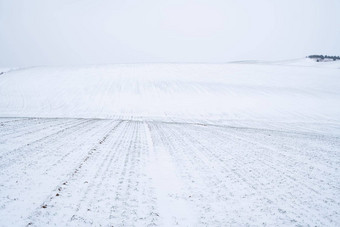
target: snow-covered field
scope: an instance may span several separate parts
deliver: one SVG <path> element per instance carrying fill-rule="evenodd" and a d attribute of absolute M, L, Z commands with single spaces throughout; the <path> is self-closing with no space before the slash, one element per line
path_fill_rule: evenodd
<path fill-rule="evenodd" d="M 340 226 L 340 62 L 315 63 L 306 59 L 282 62 L 242 62 L 230 64 L 147 64 L 76 67 L 41 67 L 11 70 L 0 75 L 0 226 L 88 226 L 231 226 L 261 225 L 276 226 Z"/>
<path fill-rule="evenodd" d="M 11 71 L 0 75 L 0 117 L 19 117 L 106 118 L 163 119 L 202 120 L 225 120 L 238 119 L 251 120 L 255 119 L 276 120 L 297 120 L 301 121 L 312 120 L 338 120 L 340 114 L 339 101 L 340 79 L 339 73 L 340 61 L 328 63 L 320 63 L 325 67 L 312 67 L 317 63 L 305 59 L 297 61 L 289 62 L 285 65 L 281 63 L 233 64 L 151 64 L 119 65 L 59 68 L 39 67 Z M 307 66 L 294 66 L 303 63 Z"/>

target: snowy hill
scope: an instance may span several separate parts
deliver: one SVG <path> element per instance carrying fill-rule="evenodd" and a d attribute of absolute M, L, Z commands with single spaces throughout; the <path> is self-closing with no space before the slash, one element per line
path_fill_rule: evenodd
<path fill-rule="evenodd" d="M 92 118 L 160 118 L 168 120 L 172 118 L 220 120 L 231 119 L 318 119 L 329 119 L 338 120 L 340 115 L 339 103 L 340 97 L 340 89 L 339 62 L 333 62 L 330 68 L 328 63 L 311 63 L 308 59 L 277 63 L 227 64 L 135 64 L 61 68 L 55 67 L 37 67 L 12 71 L 2 75 L 0 79 L 0 117 L 69 117 Z"/>

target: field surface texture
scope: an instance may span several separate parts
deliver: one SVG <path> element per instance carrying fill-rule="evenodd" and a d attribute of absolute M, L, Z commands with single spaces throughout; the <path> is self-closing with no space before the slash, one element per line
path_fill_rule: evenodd
<path fill-rule="evenodd" d="M 263 226 L 340 226 L 340 64 L 336 62 L 317 63 L 303 59 L 283 62 L 241 62 L 226 64 L 143 64 L 56 68 L 48 67 L 8 70 L 0 75 L 0 226 Z"/>

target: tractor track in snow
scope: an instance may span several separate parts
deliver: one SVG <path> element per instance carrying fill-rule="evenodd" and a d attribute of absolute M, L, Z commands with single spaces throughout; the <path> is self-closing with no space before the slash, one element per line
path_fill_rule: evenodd
<path fill-rule="evenodd" d="M 339 226 L 340 188 L 338 167 L 340 162 L 340 138 L 332 135 L 319 135 L 311 133 L 253 129 L 189 123 L 170 123 L 158 121 L 149 121 L 90 119 L 5 119 L 0 129 L 1 140 L 0 165 L 0 220 L 8 220 L 0 225 L 41 226 L 49 225 L 70 226 L 85 226 L 90 225 L 101 226 L 139 226 L 178 225 L 193 226 L 250 225 L 281 225 L 298 226 L 304 225 Z"/>
<path fill-rule="evenodd" d="M 39 150 L 37 148 L 45 145 L 46 144 L 50 143 L 63 136 L 67 137 L 70 130 L 78 130 L 82 127 L 86 127 L 86 124 L 90 124 L 92 122 L 89 120 L 74 124 L 70 126 L 67 125 L 67 127 L 60 129 L 53 133 L 43 137 L 30 142 L 20 147 L 13 150 L 9 150 L 6 152 L 1 153 L 0 160 L 0 168 L 3 168 L 5 166 L 9 166 L 14 164 L 15 162 L 24 158 L 28 155 L 33 155 L 32 153 L 36 152 Z"/>

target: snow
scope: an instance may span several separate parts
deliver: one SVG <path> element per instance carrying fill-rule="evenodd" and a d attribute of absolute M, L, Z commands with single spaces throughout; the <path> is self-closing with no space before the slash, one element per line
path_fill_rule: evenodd
<path fill-rule="evenodd" d="M 262 225 L 277 226 L 340 226 L 340 192 L 340 110 L 339 106 L 340 94 L 339 62 L 317 64 L 305 58 L 293 61 L 275 62 L 249 62 L 222 64 L 135 64 L 77 67 L 39 67 L 10 70 L 0 76 L 0 226 L 90 226 L 226 226 Z"/>
<path fill-rule="evenodd" d="M 227 119 L 265 119 L 286 120 L 297 119 L 301 120 L 328 119 L 337 119 L 340 114 L 340 110 L 337 105 L 339 100 L 340 80 L 338 68 L 298 67 L 286 65 L 242 64 L 137 64 L 133 65 L 121 65 L 61 68 L 39 67 L 8 72 L 1 77 L 0 84 L 0 117 L 13 117 L 106 118 L 148 118 L 169 119 L 173 118 L 214 120 Z"/>

